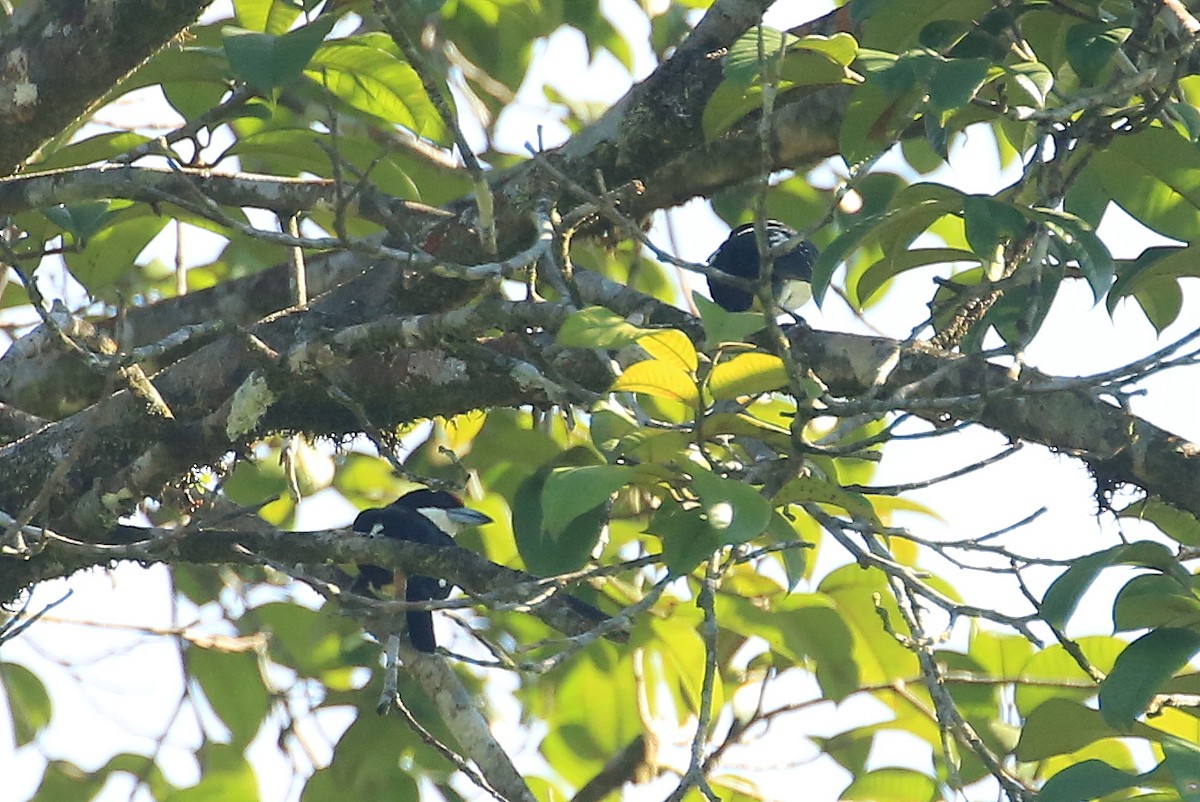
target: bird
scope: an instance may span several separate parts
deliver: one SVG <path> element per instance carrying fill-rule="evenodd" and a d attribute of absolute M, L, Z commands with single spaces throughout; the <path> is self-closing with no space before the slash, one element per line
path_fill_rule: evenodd
<path fill-rule="evenodd" d="M 810 299 L 812 270 L 819 253 L 811 241 L 802 240 L 797 246 L 775 258 L 772 273 L 773 295 L 776 305 L 788 312 L 793 312 Z M 745 223 L 733 229 L 726 240 L 708 259 L 709 267 L 740 279 L 758 281 L 760 274 L 760 263 L 754 223 Z M 729 312 L 745 312 L 755 307 L 756 297 L 752 292 L 710 276 L 709 283 L 712 300 Z M 766 220 L 765 225 L 768 248 L 774 248 L 796 237 L 798 232 L 776 220 Z"/>
<path fill-rule="evenodd" d="M 482 513 L 465 507 L 457 497 L 447 491 L 420 489 L 405 494 L 388 506 L 363 510 L 356 518 L 352 526 L 353 531 L 373 537 L 385 537 L 442 548 L 455 546 L 454 536 L 463 529 L 488 523 L 493 519 Z M 443 579 L 420 575 L 407 576 L 373 565 L 360 565 L 355 589 L 377 589 L 404 581 L 406 602 L 418 602 L 447 599 L 452 586 Z M 406 615 L 407 631 L 410 642 L 417 651 L 433 654 L 437 647 L 431 610 L 407 610 Z"/>

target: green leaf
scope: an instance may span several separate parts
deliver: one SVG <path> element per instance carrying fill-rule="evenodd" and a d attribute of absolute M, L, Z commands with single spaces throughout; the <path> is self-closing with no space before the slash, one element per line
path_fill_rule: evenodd
<path fill-rule="evenodd" d="M 706 341 L 711 347 L 728 342 L 743 342 L 751 335 L 763 329 L 767 324 L 763 314 L 752 312 L 730 312 L 697 292 L 693 291 L 692 298 L 700 314 L 706 335 Z"/>
<path fill-rule="evenodd" d="M 993 260 L 998 247 L 1009 241 L 1020 237 L 1026 230 L 1028 223 L 1023 213 L 1013 205 L 999 201 L 987 196 L 971 195 L 964 198 L 963 209 L 966 238 L 973 251 L 987 264 Z"/>
<path fill-rule="evenodd" d="M 800 582 L 806 578 L 810 566 L 809 553 L 813 548 L 791 547 L 778 552 L 787 580 L 787 588 L 789 592 L 794 591 Z M 799 534 L 789 521 L 775 511 L 765 533 L 772 544 L 781 544 L 797 540 Z M 815 521 L 804 515 L 803 519 L 815 526 Z"/>
<path fill-rule="evenodd" d="M 614 350 L 629 346 L 654 330 L 638 327 L 627 322 L 623 317 L 604 307 L 592 306 L 573 312 L 565 319 L 557 334 L 558 344 L 568 347 L 578 347 Z"/>
<path fill-rule="evenodd" d="M 889 683 L 899 678 L 911 676 L 919 670 L 916 656 L 897 641 L 893 634 L 884 629 L 881 619 L 881 609 L 893 623 L 902 621 L 896 602 L 888 591 L 886 576 L 876 569 L 864 570 L 852 564 L 831 571 L 820 583 L 818 589 L 834 600 L 841 616 L 855 635 L 853 655 L 863 684 Z"/>
<path fill-rule="evenodd" d="M 185 653 L 188 672 L 204 691 L 204 695 L 215 712 L 231 731 L 233 744 L 243 747 L 253 739 L 267 714 L 270 704 L 270 698 L 265 688 L 260 674 L 258 656 L 252 652 L 224 652 L 217 649 L 190 646 Z"/>
<path fill-rule="evenodd" d="M 862 495 L 844 490 L 837 483 L 811 476 L 801 476 L 790 481 L 779 490 L 774 499 L 774 503 L 779 506 L 812 502 L 840 507 L 857 520 L 870 522 L 876 528 L 883 527 L 874 508 Z"/>
<path fill-rule="evenodd" d="M 1001 635 L 974 625 L 972 631 L 968 653 L 987 673 L 993 679 L 1017 680 L 1033 652 L 1034 646 L 1023 637 L 1014 635 Z"/>
<path fill-rule="evenodd" d="M 984 84 L 990 67 L 990 62 L 984 59 L 950 59 L 938 64 L 931 74 L 929 84 L 929 108 L 936 112 L 959 110 L 966 106 Z"/>
<path fill-rule="evenodd" d="M 547 500 L 545 487 L 554 467 L 544 466 L 524 481 L 515 492 L 512 505 L 514 535 L 518 551 L 530 572 L 541 575 L 554 575 L 578 569 L 584 565 L 595 548 L 607 518 L 607 511 L 603 505 L 596 505 L 578 514 L 564 525 L 561 531 L 551 532 L 544 526 L 543 505 Z"/>
<path fill-rule="evenodd" d="M 1015 106 L 1025 106 L 1037 109 L 1043 108 L 1055 81 L 1053 72 L 1044 64 L 1037 62 L 1022 62 L 1012 65 L 1000 65 L 1007 77 L 1005 84 L 1009 90 L 1010 102 Z"/>
<path fill-rule="evenodd" d="M 1183 300 L 1182 289 L 1175 278 L 1144 282 L 1132 295 L 1157 333 L 1161 335 L 1169 325 L 1177 320 L 1182 310 Z"/>
<path fill-rule="evenodd" d="M 1070 253 L 1085 276 L 1093 292 L 1094 300 L 1098 302 L 1111 288 L 1115 271 L 1115 263 L 1109 251 L 1090 224 L 1076 215 L 1042 207 L 1035 207 L 1030 210 L 1031 215 L 1042 222 Z"/>
<path fill-rule="evenodd" d="M 688 337 L 680 331 L 673 329 L 661 329 L 638 338 L 638 345 L 655 360 L 669 366 L 691 373 L 695 372 L 699 364 L 696 350 Z"/>
<path fill-rule="evenodd" d="M 782 389 L 787 386 L 788 378 L 786 369 L 782 360 L 773 355 L 760 352 L 749 352 L 736 355 L 731 359 L 723 360 L 714 366 L 707 379 L 707 387 L 714 400 L 730 400 L 742 396 L 751 396 Z"/>
<path fill-rule="evenodd" d="M 725 80 L 718 85 L 708 99 L 702 117 L 702 126 L 706 139 L 711 141 L 727 131 L 746 116 L 762 108 L 763 98 L 763 71 L 773 77 L 776 92 L 780 95 L 799 87 L 853 82 L 848 68 L 857 55 L 857 42 L 847 33 L 838 33 L 831 37 L 812 35 L 800 38 L 764 27 L 764 64 L 759 59 L 757 28 L 753 28 L 735 42 L 723 62 Z M 787 53 L 781 59 L 779 53 L 786 40 Z"/>
<path fill-rule="evenodd" d="M 1117 546 L 1079 558 L 1053 582 L 1046 592 L 1040 608 L 1041 615 L 1046 621 L 1059 628 L 1064 627 L 1074 611 L 1084 593 L 1103 569 L 1116 565 L 1134 565 L 1156 568 L 1163 572 L 1176 577 L 1181 583 L 1190 584 L 1189 575 L 1165 546 L 1149 541 L 1140 541 L 1134 543 Z"/>
<path fill-rule="evenodd" d="M 1095 696 L 1097 683 L 1061 645 L 1055 644 L 1032 654 L 1021 671 L 1021 675 L 1014 692 L 1014 701 L 1019 712 L 1026 717 L 1043 704 L 1051 700 L 1068 700 L 1079 704 Z M 1127 643 L 1113 636 L 1085 636 L 1074 640 L 1088 663 L 1102 673 L 1108 672 Z"/>
<path fill-rule="evenodd" d="M 823 54 L 835 63 L 847 68 L 858 58 L 859 45 L 852 35 L 844 32 L 839 32 L 827 37 L 815 34 L 807 35 L 794 42 L 790 47 L 794 50 L 807 50 Z"/>
<path fill-rule="evenodd" d="M 642 361 L 629 366 L 616 380 L 611 388 L 611 392 L 634 392 L 678 402 L 694 409 L 699 401 L 699 394 L 694 380 L 683 368 L 652 359 Z"/>
<path fill-rule="evenodd" d="M 63 146 L 52 152 L 36 163 L 36 170 L 51 170 L 101 162 L 122 154 L 149 141 L 149 137 L 126 131 L 114 131 L 91 136 Z"/>
<path fill-rule="evenodd" d="M 1173 783 L 1183 802 L 1198 802 L 1200 798 L 1200 749 L 1196 744 L 1177 738 L 1164 738 L 1161 743 L 1165 758 L 1164 763 L 1171 773 Z"/>
<path fill-rule="evenodd" d="M 1099 712 L 1076 701 L 1055 697 L 1047 700 L 1027 715 L 1015 752 L 1017 759 L 1024 762 L 1035 762 L 1058 755 L 1066 755 L 1101 740 L 1122 735 L 1106 723 Z"/>
<path fill-rule="evenodd" d="M 836 702 L 841 701 L 860 688 L 860 679 L 858 665 L 854 658 L 854 641 L 853 634 L 832 600 L 823 593 L 792 594 L 770 614 L 784 616 L 784 639 L 798 654 L 810 656 L 816 665 L 816 678 L 825 697 Z"/>
<path fill-rule="evenodd" d="M 1194 592 L 1183 586 L 1174 578 L 1158 574 L 1135 576 L 1119 592 L 1113 605 L 1113 616 L 1115 627 L 1118 631 L 1162 627 L 1195 628 L 1200 627 L 1200 601 Z"/>
<path fill-rule="evenodd" d="M 863 41 L 865 45 L 895 52 L 903 51 L 919 43 L 921 34 L 929 24 L 956 20 L 972 24 L 995 6 L 983 0 L 961 0 L 950 4 L 942 0 L 907 0 L 903 3 L 880 2 L 871 6 L 870 13 L 864 19 L 865 30 Z"/>
<path fill-rule="evenodd" d="M 906 271 L 935 264 L 969 263 L 978 265 L 981 259 L 975 252 L 956 248 L 914 248 L 887 254 L 863 271 L 854 289 L 857 300 L 860 305 L 866 305 L 880 288 L 889 280 Z"/>
<path fill-rule="evenodd" d="M 66 254 L 65 260 L 73 276 L 93 295 L 98 295 L 124 279 L 135 274 L 135 259 L 169 222 L 168 216 L 140 215 L 108 224 L 88 239 L 86 246 L 81 252 Z"/>
<path fill-rule="evenodd" d="M 701 616 L 699 609 L 694 608 L 687 610 L 674 609 L 669 619 L 652 621 L 653 633 L 661 646 L 662 664 L 661 681 L 669 686 L 678 700 L 680 712 L 696 713 L 701 707 L 705 654 L 704 640 L 700 637 Z M 720 682 L 714 684 L 714 708 L 721 704 L 717 697 L 723 696 Z"/>
<path fill-rule="evenodd" d="M 631 466 L 611 465 L 593 465 L 587 466 L 554 468 L 546 478 L 542 491 L 542 529 L 552 536 L 560 535 L 578 516 L 597 508 L 604 508 L 613 493 L 626 485 L 637 474 L 637 469 Z"/>
<path fill-rule="evenodd" d="M 42 209 L 42 214 L 54 224 L 70 234 L 76 241 L 85 243 L 111 222 L 118 214 L 131 206 L 128 202 L 100 200 L 66 206 L 62 205 Z"/>
<path fill-rule="evenodd" d="M 1152 126 L 1132 135 L 1116 137 L 1108 147 L 1096 152 L 1088 169 L 1093 172 L 1113 200 L 1142 223 L 1164 235 L 1186 242 L 1200 239 L 1200 149 L 1173 130 Z"/>
<path fill-rule="evenodd" d="M 848 260 L 849 253 L 865 242 L 875 242 L 884 253 L 893 254 L 906 250 L 915 239 L 940 218 L 948 214 L 960 213 L 967 197 L 959 190 L 936 183 L 929 182 L 912 185 L 895 194 L 887 211 L 854 224 L 821 251 L 813 267 L 812 290 L 814 299 L 820 304 L 837 267 Z"/>
<path fill-rule="evenodd" d="M 664 503 L 654 514 L 646 528 L 646 532 L 661 539 L 663 560 L 673 575 L 686 575 L 721 546 L 721 534 L 701 508 L 684 509 L 675 504 Z"/>
<path fill-rule="evenodd" d="M 910 769 L 896 768 L 885 768 L 869 771 L 857 778 L 838 796 L 840 800 L 868 802 L 921 802 L 925 800 L 932 801 L 940 798 L 937 782 L 933 778 Z"/>
<path fill-rule="evenodd" d="M 258 460 L 241 459 L 222 485 L 222 491 L 234 503 L 245 506 L 256 506 L 268 500 L 285 494 L 287 490 L 287 479 L 277 457 Z"/>
<path fill-rule="evenodd" d="M 762 534 L 766 529 L 773 513 L 772 505 L 752 487 L 742 482 L 721 477 L 711 472 L 695 466 L 688 466 L 692 487 L 708 520 L 718 530 L 721 545 L 734 545 L 746 542 Z"/>
<path fill-rule="evenodd" d="M 225 27 L 222 32 L 225 53 L 236 76 L 262 90 L 269 90 L 287 85 L 300 77 L 336 21 L 336 15 L 327 14 L 307 25 L 282 35 L 258 32 L 230 26 Z"/>
<path fill-rule="evenodd" d="M 1153 630 L 1130 644 L 1121 654 L 1100 687 L 1099 696 L 1101 714 L 1110 725 L 1123 731 L 1127 731 L 1153 698 L 1163 684 L 1200 650 L 1200 633 L 1189 629 L 1168 628 Z"/>
<path fill-rule="evenodd" d="M 358 628 L 353 621 L 345 617 L 329 615 L 324 608 L 315 610 L 294 603 L 274 602 L 255 607 L 238 622 L 243 633 L 248 634 L 260 629 L 268 634 L 271 659 L 278 663 L 293 668 L 303 677 L 322 677 L 325 673 L 353 665 L 347 651 L 356 647 L 361 640 Z"/>
<path fill-rule="evenodd" d="M 1150 321 L 1160 333 L 1163 329 L 1177 318 L 1182 304 L 1182 296 L 1178 282 L 1178 278 L 1200 276 L 1200 246 L 1160 246 L 1147 248 L 1134 260 L 1120 262 L 1117 279 L 1109 293 L 1107 304 L 1110 314 L 1114 312 L 1118 301 L 1123 297 L 1134 296 Z"/>
<path fill-rule="evenodd" d="M 328 41 L 322 44 L 312 59 L 306 74 L 316 85 L 326 89 L 351 108 L 393 125 L 401 125 L 418 135 L 443 144 L 448 143 L 448 133 L 440 116 L 429 100 L 419 76 L 402 57 L 388 36 L 381 32 L 371 32 L 348 39 Z"/>
<path fill-rule="evenodd" d="M 1100 760 L 1090 759 L 1070 766 L 1051 777 L 1044 785 L 1038 795 L 1039 802 L 1087 802 L 1101 798 L 1117 791 L 1137 787 L 1141 779 L 1139 775 L 1126 773 Z"/>
<path fill-rule="evenodd" d="M 766 26 L 755 26 L 736 40 L 731 46 L 723 61 L 724 76 L 733 83 L 743 89 L 748 88 L 759 76 L 762 70 L 759 58 L 759 42 L 761 37 L 763 53 L 769 70 L 779 56 L 780 51 L 797 41 L 797 37 Z"/>
<path fill-rule="evenodd" d="M 51 700 L 42 682 L 33 672 L 21 665 L 9 662 L 0 662 L 0 689 L 5 692 L 12 723 L 15 745 L 19 747 L 31 742 L 50 722 L 53 710 Z"/>
<path fill-rule="evenodd" d="M 260 31 L 271 34 L 285 34 L 300 14 L 302 7 L 312 7 L 316 4 L 310 0 L 302 3 L 289 0 L 239 0 L 235 4 L 235 18 L 240 26 L 255 31 Z"/>
<path fill-rule="evenodd" d="M 207 742 L 199 756 L 204 769 L 199 782 L 193 786 L 162 797 L 163 802 L 218 802 L 235 799 L 256 802 L 259 798 L 257 778 L 253 769 L 242 753 L 242 749 L 229 745 Z"/>
<path fill-rule="evenodd" d="M 1144 499 L 1133 503 L 1120 510 L 1117 517 L 1150 521 L 1165 535 L 1185 546 L 1200 547 L 1200 519 L 1188 512 L 1158 499 Z"/>
<path fill-rule="evenodd" d="M 1112 28 L 1102 23 L 1082 23 L 1069 28 L 1065 38 L 1065 43 L 1067 59 L 1078 77 L 1082 86 L 1089 86 L 1097 83 L 1131 31 L 1127 28 Z"/>

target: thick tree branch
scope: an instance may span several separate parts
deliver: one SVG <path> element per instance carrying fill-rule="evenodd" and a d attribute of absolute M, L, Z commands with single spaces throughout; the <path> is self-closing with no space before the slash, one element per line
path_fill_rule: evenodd
<path fill-rule="evenodd" d="M 208 4 L 207 0 L 117 0 L 100 3 L 81 3 L 74 0 L 35 0 L 20 5 L 0 41 L 0 125 L 6 133 L 0 140 L 0 176 L 14 172 L 43 143 L 67 129 L 132 70 L 191 24 Z"/>
<path fill-rule="evenodd" d="M 312 531 L 183 529 L 168 530 L 121 526 L 107 532 L 107 538 L 118 542 L 111 544 L 85 544 L 48 535 L 36 545 L 37 553 L 25 562 L 38 581 L 130 559 L 144 564 L 167 563 L 258 565 L 265 561 L 283 565 L 308 564 L 312 565 L 369 563 L 405 571 L 443 577 L 474 596 L 502 597 L 512 604 L 536 597 L 537 601 L 520 608 L 567 636 L 583 635 L 607 619 L 602 612 L 564 592 L 547 593 L 548 585 L 537 577 L 492 562 L 463 548 L 439 549 L 405 541 L 363 537 L 345 528 Z M 605 636 L 620 643 L 628 639 L 628 632 L 620 628 Z"/>
<path fill-rule="evenodd" d="M 284 429 L 339 433 L 358 431 L 359 421 L 325 393 L 324 381 L 349 390 L 379 426 L 473 408 L 551 403 L 542 386 L 532 385 L 496 354 L 520 354 L 523 364 L 580 378 L 593 371 L 593 389 L 602 391 L 607 381 L 591 351 L 547 348 L 537 333 L 511 334 L 488 343 L 447 340 L 436 319 L 406 318 L 383 308 L 397 305 L 393 289 L 403 283 L 396 274 L 379 269 L 337 290 L 305 312 L 294 312 L 263 323 L 253 331 L 270 348 L 292 350 L 270 361 L 232 335 L 206 347 L 153 379 L 176 420 L 148 418 L 137 398 L 127 392 L 0 450 L 0 508 L 18 513 L 37 494 L 75 442 L 91 430 L 103 433 L 95 448 L 87 449 L 53 495 L 48 524 L 82 540 L 98 538 L 121 506 L 150 493 L 195 464 L 211 464 L 230 449 L 263 432 Z M 1088 392 L 1083 384 L 1068 384 L 1027 371 L 1017 380 L 1005 369 L 976 358 L 910 346 L 884 338 L 794 329 L 790 338 L 797 360 L 825 383 L 832 398 L 865 399 L 844 402 L 847 413 L 909 410 L 953 420 L 975 421 L 1009 437 L 1036 442 L 1085 459 L 1107 484 L 1127 482 L 1200 515 L 1200 461 L 1196 447 Z M 512 332 L 535 326 L 553 331 L 568 311 L 562 304 L 491 301 L 472 313 L 451 313 L 490 328 L 503 323 Z M 582 273 L 580 285 L 587 301 L 603 300 L 623 313 L 657 306 L 651 299 Z M 251 374 L 258 375 L 270 401 L 246 430 L 230 430 L 238 414 L 230 400 Z M 0 562 L 0 591 L 6 598 L 46 575 L 20 560 Z M 686 320 L 678 311 L 659 305 L 667 319 Z M 160 445 L 144 447 L 155 432 Z M 422 331 L 439 345 L 422 340 Z M 402 293 L 407 299 L 427 293 Z"/>
<path fill-rule="evenodd" d="M 886 338 L 792 329 L 790 338 L 796 359 L 820 377 L 833 396 L 865 399 L 845 405 L 863 411 L 909 410 L 926 415 L 941 414 L 946 421 L 974 421 L 1012 439 L 1033 442 L 1085 460 L 1097 478 L 1100 491 L 1125 483 L 1134 485 L 1196 515 L 1200 515 L 1200 447 L 1154 425 L 1106 399 L 1088 385 L 1086 378 L 1077 380 L 1049 377 L 1027 368 L 1016 379 L 1009 369 L 977 357 L 936 350 L 920 345 L 907 346 Z"/>

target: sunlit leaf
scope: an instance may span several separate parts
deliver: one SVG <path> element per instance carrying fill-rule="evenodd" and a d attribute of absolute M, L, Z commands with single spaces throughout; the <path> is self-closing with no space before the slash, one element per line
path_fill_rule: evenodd
<path fill-rule="evenodd" d="M 613 350 L 628 346 L 652 331 L 630 324 L 622 317 L 604 307 L 588 307 L 571 313 L 564 321 L 557 334 L 559 344 L 570 347 L 587 347 Z"/>
<path fill-rule="evenodd" d="M 611 388 L 612 392 L 632 392 L 643 393 L 695 407 L 699 399 L 699 393 L 694 380 L 682 368 L 657 360 L 644 360 L 628 367 L 617 379 Z"/>
<path fill-rule="evenodd" d="M 31 741 L 49 724 L 53 710 L 51 700 L 41 680 L 29 669 L 19 664 L 8 662 L 0 662 L 0 691 L 4 692 L 11 719 L 16 745 L 23 746 Z"/>
<path fill-rule="evenodd" d="M 707 387 L 714 400 L 727 400 L 748 395 L 756 395 L 785 387 L 788 379 L 784 363 L 776 356 L 759 352 L 748 352 L 723 360 L 714 366 L 708 377 Z"/>
<path fill-rule="evenodd" d="M 690 340 L 680 331 L 673 329 L 664 329 L 639 337 L 637 344 L 659 362 L 690 373 L 695 371 L 698 366 L 698 355 Z"/>
<path fill-rule="evenodd" d="M 940 798 L 937 782 L 929 776 L 910 769 L 894 768 L 886 768 L 870 771 L 855 779 L 837 798 L 844 800 L 858 800 L 862 802 L 930 802 Z"/>

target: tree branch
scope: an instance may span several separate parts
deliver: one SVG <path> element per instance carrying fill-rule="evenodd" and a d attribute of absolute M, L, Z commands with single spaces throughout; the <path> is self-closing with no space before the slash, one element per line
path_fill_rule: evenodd
<path fill-rule="evenodd" d="M 198 18 L 209 0 L 181 0 L 165 3 L 154 0 L 117 0 L 101 3 L 80 3 L 69 0 L 46 0 L 21 4 L 0 40 L 0 122 L 6 133 L 0 140 L 0 176 L 16 171 L 43 143 L 69 129 L 72 122 L 82 117 L 124 77 Z"/>

